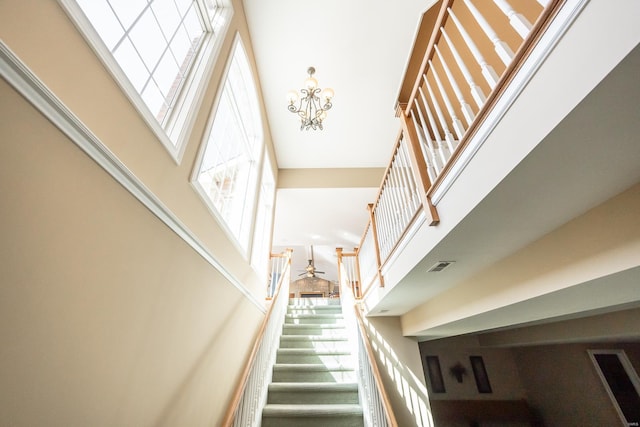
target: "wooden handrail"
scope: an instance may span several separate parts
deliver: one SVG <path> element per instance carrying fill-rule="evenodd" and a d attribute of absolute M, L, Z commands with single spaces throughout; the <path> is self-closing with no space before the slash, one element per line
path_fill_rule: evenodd
<path fill-rule="evenodd" d="M 377 272 L 380 284 L 380 287 L 384 287 L 384 281 L 381 272 L 380 268 L 382 264 L 381 261 L 380 248 L 378 238 L 378 234 L 377 227 L 374 214 L 374 209 L 373 204 L 369 204 L 368 207 L 373 238 L 374 244 L 376 262 Z"/>
<path fill-rule="evenodd" d="M 226 427 L 232 427 L 234 420 L 252 368 L 254 364 L 272 312 L 274 304 L 272 303 L 269 307 L 257 334 L 250 354 L 237 385 L 231 401 L 223 419 L 221 426 Z M 272 301 L 276 301 L 282 287 L 286 274 L 280 276 L 278 285 Z M 285 270 L 290 269 L 291 263 L 291 254 L 292 250 L 289 249 L 286 251 L 289 258 Z"/>
<path fill-rule="evenodd" d="M 442 2 L 438 16 L 438 17 L 434 26 L 434 30 L 431 35 L 417 75 L 416 81 L 406 104 L 410 106 L 413 103 L 422 80 L 421 76 L 425 73 L 428 63 L 434 54 L 434 47 L 437 43 L 440 37 L 440 32 L 437 30 L 444 25 L 448 16 L 447 10 L 452 4 L 454 0 L 442 0 Z M 397 107 L 396 113 L 398 113 L 401 106 L 400 103 Z"/>
<path fill-rule="evenodd" d="M 428 218 L 429 225 L 437 225 L 439 222 L 439 216 L 436 208 L 431 201 L 430 197 L 426 195 L 431 186 L 430 180 L 427 174 L 427 167 L 424 156 L 422 154 L 417 135 L 416 129 L 408 123 L 408 117 L 403 110 L 400 119 L 403 132 L 408 141 L 408 146 L 412 168 L 416 177 L 416 182 L 419 187 L 420 193 L 421 203 Z"/>
<path fill-rule="evenodd" d="M 396 140 L 391 153 L 391 158 L 384 172 L 382 180 L 375 198 L 375 202 L 373 205 L 374 209 L 376 208 L 379 201 L 384 190 L 388 175 L 389 175 L 393 165 L 393 161 L 402 141 L 402 127 L 397 134 Z"/>
<path fill-rule="evenodd" d="M 389 427 L 398 427 L 391 403 L 387 394 L 375 359 L 374 352 L 368 337 L 361 313 L 357 305 L 354 305 L 354 310 L 356 314 L 357 323 L 360 330 L 365 347 L 368 361 L 372 369 L 376 387 L 379 392 L 385 411 L 385 415 Z"/>

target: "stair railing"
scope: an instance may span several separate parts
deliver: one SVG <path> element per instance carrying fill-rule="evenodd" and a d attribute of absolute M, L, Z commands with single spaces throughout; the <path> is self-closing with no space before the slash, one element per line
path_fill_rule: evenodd
<path fill-rule="evenodd" d="M 440 9 L 434 8 L 424 14 L 421 24 L 432 29 L 427 43 L 421 44 L 417 39 L 409 61 L 420 65 L 415 74 L 408 68 L 403 87 L 411 90 L 408 98 L 401 93 L 396 108 L 397 114 L 404 122 L 403 127 L 413 129 L 418 140 L 432 186 L 439 185 L 439 177 L 447 172 L 474 131 L 507 85 L 511 76 L 523 62 L 527 51 L 562 1 L 558 0 L 519 1 L 505 0 L 440 0 Z M 416 47 L 427 45 L 422 51 Z"/>
<path fill-rule="evenodd" d="M 260 426 L 263 408 L 266 403 L 268 388 L 272 375 L 272 369 L 276 356 L 289 298 L 290 268 L 292 250 L 287 249 L 281 258 L 285 260 L 284 267 L 280 272 L 276 289 L 269 308 L 259 331 L 247 363 L 239 381 L 231 402 L 221 425 L 225 427 L 249 427 Z"/>
<path fill-rule="evenodd" d="M 336 248 L 338 263 L 338 282 L 340 285 L 344 281 L 355 299 L 360 299 L 362 295 L 361 291 L 360 274 L 360 269 L 358 261 L 358 248 L 354 248 L 354 252 L 344 252 L 342 248 Z"/>
<path fill-rule="evenodd" d="M 271 299 L 274 295 L 281 277 L 289 264 L 292 250 L 288 249 L 281 253 L 270 254 L 270 269 L 268 277 L 267 299 Z"/>
<path fill-rule="evenodd" d="M 437 225 L 440 219 L 433 198 L 446 175 L 454 169 L 465 151 L 473 151 L 470 142 L 499 99 L 508 89 L 511 81 L 566 0 L 532 0 L 516 2 L 512 0 L 441 0 L 423 14 L 401 86 L 395 111 L 400 120 L 400 130 L 376 199 L 370 207 L 370 219 L 357 252 L 362 274 L 362 294 L 364 298 L 374 286 L 384 287 L 383 271 L 401 251 L 401 247 L 421 224 Z"/>
<path fill-rule="evenodd" d="M 345 262 L 339 262 L 340 273 L 341 301 L 342 311 L 346 327 L 348 331 L 353 354 L 356 359 L 356 370 L 359 388 L 360 403 L 363 407 L 364 423 L 366 427 L 397 427 L 398 425 L 378 368 L 373 350 L 369 341 L 361 316 L 361 310 L 352 291 L 351 280 L 355 280 L 354 276 L 355 270 L 350 273 L 345 267 Z"/>

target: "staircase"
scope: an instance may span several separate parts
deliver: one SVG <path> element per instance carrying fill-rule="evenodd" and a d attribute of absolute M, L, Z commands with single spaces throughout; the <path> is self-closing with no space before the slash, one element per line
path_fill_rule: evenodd
<path fill-rule="evenodd" d="M 262 427 L 290 427 L 313 426 L 350 427 L 364 427 L 363 412 L 359 400 L 357 381 L 339 299 L 304 298 L 290 300 L 286 315 L 271 384 L 269 385 L 267 403 L 263 409 L 262 420 Z"/>

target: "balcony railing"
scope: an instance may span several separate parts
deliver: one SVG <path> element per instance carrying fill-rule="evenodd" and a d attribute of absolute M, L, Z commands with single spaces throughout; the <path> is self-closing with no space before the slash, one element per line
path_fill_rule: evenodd
<path fill-rule="evenodd" d="M 359 246 L 354 252 L 359 268 L 357 299 L 362 297 L 376 285 L 384 286 L 383 269 L 396 254 L 408 235 L 425 221 L 430 225 L 437 225 L 439 221 L 437 207 L 432 201 L 432 196 L 473 138 L 476 131 L 486 118 L 566 0 L 442 0 L 423 15 L 398 98 L 396 112 L 400 122 L 400 130 L 376 200 L 369 206 L 370 218 Z"/>

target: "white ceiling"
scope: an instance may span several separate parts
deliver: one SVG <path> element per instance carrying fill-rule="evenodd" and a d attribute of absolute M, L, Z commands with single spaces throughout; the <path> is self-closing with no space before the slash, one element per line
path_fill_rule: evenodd
<path fill-rule="evenodd" d="M 246 14 L 279 168 L 298 168 L 375 167 L 386 165 L 398 127 L 394 114 L 395 100 L 421 14 L 433 0 L 403 0 L 390 6 L 389 2 L 377 0 L 326 0 L 321 2 L 305 0 L 281 0 L 276 3 L 262 0 L 243 0 Z M 286 94 L 290 90 L 299 90 L 307 76 L 306 71 L 309 66 L 315 66 L 320 88 L 331 87 L 335 90 L 334 102 L 322 131 L 300 131 L 298 117 L 287 110 Z"/>
<path fill-rule="evenodd" d="M 394 108 L 404 70 L 421 15 L 435 0 L 405 0 L 393 3 L 367 0 L 337 1 L 281 0 L 275 3 L 262 0 L 243 0 L 266 110 L 279 168 L 345 168 L 386 167 L 399 127 Z M 313 243 L 317 267 L 326 271 L 325 279 L 336 280 L 335 247 L 350 249 L 357 245 L 367 220 L 366 204 L 374 202 L 377 187 L 364 188 L 316 189 L 287 189 L 278 191 L 273 242 L 275 251 L 288 246 L 294 249 L 294 269 L 302 269 L 306 263 L 309 245 Z M 301 89 L 309 66 L 316 67 L 316 77 L 321 88 L 330 87 L 336 92 L 323 130 L 301 131 L 298 118 L 287 110 L 286 92 Z"/>

